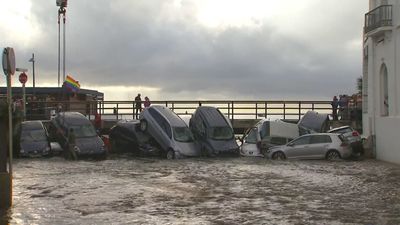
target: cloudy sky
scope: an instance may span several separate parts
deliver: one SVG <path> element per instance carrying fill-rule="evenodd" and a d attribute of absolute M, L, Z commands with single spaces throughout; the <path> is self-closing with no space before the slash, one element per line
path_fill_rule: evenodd
<path fill-rule="evenodd" d="M 361 51 L 364 14 L 368 11 L 368 0 L 362 0 L 199 0 L 69 0 L 67 11 L 66 42 L 66 72 L 81 82 L 81 88 L 93 88 L 105 93 L 106 100 L 131 100 L 139 92 L 153 100 L 186 99 L 288 100 L 328 100 L 335 94 L 356 92 L 356 77 L 361 76 Z M 29 58 L 36 53 L 36 86 L 57 86 L 57 55 L 58 33 L 56 0 L 1 0 L 0 15 L 0 47 L 14 47 L 18 67 L 32 68 Z M 0 87 L 5 85 L 4 76 L 0 76 Z M 32 85 L 31 76 L 27 86 Z M 15 80 L 16 87 L 21 85 Z"/>

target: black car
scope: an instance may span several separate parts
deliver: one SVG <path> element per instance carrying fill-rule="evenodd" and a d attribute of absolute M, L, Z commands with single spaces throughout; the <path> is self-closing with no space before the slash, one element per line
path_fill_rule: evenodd
<path fill-rule="evenodd" d="M 51 151 L 50 144 L 47 131 L 45 127 L 41 121 L 26 121 L 22 122 L 18 131 L 18 142 L 17 146 L 19 156 L 24 157 L 50 156 Z"/>
<path fill-rule="evenodd" d="M 122 120 L 116 123 L 110 130 L 109 139 L 110 137 L 111 150 L 114 152 L 126 152 L 133 153 L 137 155 L 159 155 L 159 148 L 155 147 L 156 143 L 149 135 L 141 131 L 140 126 L 140 120 Z"/>
<path fill-rule="evenodd" d="M 73 129 L 75 136 L 75 141 L 76 141 L 74 149 L 77 156 L 92 156 L 101 158 L 105 158 L 107 154 L 104 143 L 97 133 L 93 125 L 90 120 L 80 113 L 76 112 L 61 112 L 56 115 L 51 121 L 51 134 L 57 141 L 66 152 L 68 149 L 68 139 L 69 131 Z"/>

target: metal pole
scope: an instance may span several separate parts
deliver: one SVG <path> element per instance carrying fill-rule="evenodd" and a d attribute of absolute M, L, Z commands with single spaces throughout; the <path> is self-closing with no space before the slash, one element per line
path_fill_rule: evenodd
<path fill-rule="evenodd" d="M 34 53 L 32 53 L 32 69 L 33 83 L 33 95 L 35 95 L 35 62 Z"/>
<path fill-rule="evenodd" d="M 65 77 L 66 77 L 65 73 L 65 69 L 66 55 L 66 37 L 65 30 L 66 32 L 65 24 L 66 20 L 65 13 L 65 9 L 62 10 L 64 10 L 63 17 L 63 82 L 65 81 Z"/>
<path fill-rule="evenodd" d="M 58 14 L 58 87 L 60 87 L 60 64 L 61 52 L 60 33 L 60 18 L 61 12 L 59 9 Z"/>
<path fill-rule="evenodd" d="M 22 102 L 23 106 L 23 121 L 27 120 L 26 119 L 26 91 L 25 84 L 24 82 L 22 87 L 23 97 L 23 104 Z"/>
<path fill-rule="evenodd" d="M 9 135 L 9 145 L 8 143 L 9 149 L 9 173 L 12 178 L 12 166 L 13 140 L 12 113 L 12 104 L 13 106 L 12 97 L 12 93 L 11 78 L 11 74 L 8 74 L 7 77 L 7 94 L 8 112 L 8 117 Z"/>

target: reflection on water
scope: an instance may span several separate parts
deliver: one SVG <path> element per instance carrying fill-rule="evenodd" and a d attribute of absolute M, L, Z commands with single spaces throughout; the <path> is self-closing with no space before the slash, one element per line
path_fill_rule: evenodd
<path fill-rule="evenodd" d="M 127 156 L 115 156 L 108 160 L 100 161 L 66 161 L 60 158 L 40 159 L 16 159 L 14 179 L 14 204 L 11 215 L 2 213 L 0 219 L 1 225 L 10 220 L 10 224 L 340 224 L 382 224 L 383 220 L 390 224 L 400 224 L 399 212 L 400 192 L 397 188 L 400 184 L 400 168 L 374 161 L 341 161 L 337 162 L 315 161 L 292 161 L 276 162 L 258 158 L 190 159 L 170 161 L 156 158 L 134 158 Z"/>

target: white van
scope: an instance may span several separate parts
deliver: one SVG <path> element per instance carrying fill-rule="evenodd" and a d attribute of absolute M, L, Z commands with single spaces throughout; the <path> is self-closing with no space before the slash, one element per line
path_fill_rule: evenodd
<path fill-rule="evenodd" d="M 299 127 L 297 124 L 285 122 L 280 120 L 272 121 L 265 119 L 259 121 L 255 126 L 247 130 L 241 139 L 242 143 L 240 147 L 240 154 L 244 156 L 264 156 L 265 151 L 272 146 L 285 144 L 299 136 Z"/>

